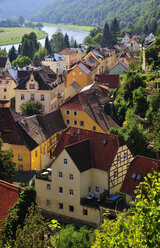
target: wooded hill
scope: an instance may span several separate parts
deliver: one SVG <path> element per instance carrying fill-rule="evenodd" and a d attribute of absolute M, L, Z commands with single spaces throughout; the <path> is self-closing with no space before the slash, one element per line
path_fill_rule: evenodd
<path fill-rule="evenodd" d="M 64 23 L 82 25 L 91 25 L 96 23 L 102 27 L 106 21 L 111 22 L 115 16 L 119 20 L 121 28 L 129 28 L 134 25 L 137 31 L 142 31 L 146 24 L 150 27 L 154 26 L 156 21 L 160 20 L 160 1 L 158 0 L 111 0 L 76 0 L 52 0 L 52 3 L 46 7 L 40 12 L 32 17 L 32 20 L 37 21 L 43 22 L 58 23 Z"/>
<path fill-rule="evenodd" d="M 52 0 L 31 0 L 0 0 L 0 19 L 4 19 L 12 17 L 13 18 L 20 16 L 28 17 L 33 15 L 42 9 L 48 4 L 52 2 Z"/>

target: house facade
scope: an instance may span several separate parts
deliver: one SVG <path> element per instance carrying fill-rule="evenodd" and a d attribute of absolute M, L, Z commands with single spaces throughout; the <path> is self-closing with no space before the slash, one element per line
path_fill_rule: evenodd
<path fill-rule="evenodd" d="M 46 66 L 49 66 L 51 69 L 52 70 L 58 75 L 62 75 L 65 74 L 66 70 L 66 58 L 59 54 L 55 53 L 53 55 L 49 55 L 44 59 L 46 60 L 41 62 Z"/>
<path fill-rule="evenodd" d="M 87 223 L 98 224 L 102 216 L 101 215 L 100 207 L 104 202 L 104 196 L 115 193 L 120 190 L 123 181 L 126 173 L 128 164 L 134 158 L 126 145 L 120 142 L 118 136 L 104 134 L 81 129 L 70 128 L 62 135 L 56 148 L 54 155 L 56 158 L 50 168 L 51 174 L 44 179 L 42 174 L 37 175 L 35 182 L 38 203 L 44 211 L 57 216 L 63 216 L 67 218 L 71 218 L 77 220 Z"/>
<path fill-rule="evenodd" d="M 124 60 L 119 60 L 110 68 L 109 69 L 109 74 L 116 74 L 120 75 L 124 73 L 129 70 L 129 68 L 128 64 L 125 63 Z"/>

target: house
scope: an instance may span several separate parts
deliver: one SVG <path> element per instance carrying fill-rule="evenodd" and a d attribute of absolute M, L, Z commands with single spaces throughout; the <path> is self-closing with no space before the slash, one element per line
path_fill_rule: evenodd
<path fill-rule="evenodd" d="M 38 203 L 44 212 L 58 218 L 60 215 L 64 221 L 66 217 L 70 222 L 76 220 L 82 223 L 87 223 L 98 224 L 101 218 L 101 213 L 100 206 L 109 207 L 105 202 L 106 197 L 119 191 L 127 171 L 127 167 L 133 158 L 132 154 L 126 145 L 117 136 L 90 131 L 84 129 L 72 128 L 68 128 L 62 135 L 56 148 L 54 153 L 55 159 L 50 168 L 49 167 L 44 176 L 44 172 L 37 174 L 35 181 L 35 186 L 37 194 L 37 199 Z"/>
<path fill-rule="evenodd" d="M 113 66 L 109 68 L 109 74 L 119 74 L 119 75 L 124 73 L 129 70 L 129 68 L 128 64 L 125 63 L 124 60 L 118 60 Z"/>
<path fill-rule="evenodd" d="M 144 177 L 146 177 L 148 173 L 152 173 L 154 171 L 160 172 L 160 160 L 150 158 L 141 156 L 136 156 L 131 162 L 130 164 L 124 180 L 120 191 L 124 194 L 126 195 L 126 202 L 129 206 L 131 202 L 135 200 L 135 192 L 134 192 L 136 188 L 139 184 L 140 182 L 144 181 Z"/>
<path fill-rule="evenodd" d="M 106 86 L 110 89 L 118 89 L 120 85 L 119 75 L 115 74 L 105 74 L 101 75 L 97 74 L 95 76 L 95 81 L 98 82 L 98 83 L 100 86 L 104 85 L 102 86 Z"/>
<path fill-rule="evenodd" d="M 65 74 L 66 70 L 66 58 L 59 54 L 55 53 L 52 55 L 48 55 L 45 59 L 45 61 L 42 61 L 43 65 L 48 66 L 55 72 L 57 73 L 55 74 L 61 75 Z"/>
<path fill-rule="evenodd" d="M 15 81 L 13 79 L 8 72 L 4 71 L 5 72 L 0 73 L 0 107 L 10 107 L 11 105 L 11 100 L 15 97 L 15 93 L 14 88 L 17 86 Z"/>
<path fill-rule="evenodd" d="M 95 74 L 97 74 L 99 71 L 98 67 L 99 63 L 97 60 L 93 59 L 94 63 L 93 61 L 92 63 L 86 60 L 83 60 L 79 61 L 68 71 L 66 79 L 66 87 L 73 83 L 73 82 L 77 82 L 82 88 L 94 82 Z"/>
<path fill-rule="evenodd" d="M 16 186 L 5 181 L 0 180 L 0 221 L 2 221 L 2 219 L 6 218 L 9 212 L 10 208 L 12 208 L 15 203 L 16 203 L 19 198 L 19 188 Z"/>
<path fill-rule="evenodd" d="M 71 126 L 95 131 L 108 133 L 108 132 L 111 127 L 119 128 L 119 125 L 115 122 L 111 116 L 112 116 L 112 110 L 110 107 L 112 101 L 108 95 L 104 94 L 100 87 L 96 84 L 96 86 L 92 87 L 93 85 L 86 86 L 80 93 L 76 95 L 72 98 L 67 101 L 62 105 L 60 107 L 64 122 L 66 123 L 67 127 Z"/>
<path fill-rule="evenodd" d="M 13 162 L 15 162 L 18 170 L 30 171 L 35 170 L 39 170 L 47 166 L 52 160 L 52 155 L 55 148 L 60 135 L 66 127 L 62 118 L 60 110 L 55 111 L 45 115 L 36 115 L 29 117 L 22 117 L 18 114 L 12 110 L 8 108 L 0 108 L 0 138 L 2 139 L 3 143 L 2 149 L 7 150 L 12 148 L 13 154 Z"/>
<path fill-rule="evenodd" d="M 0 57 L 0 71 L 7 71 L 12 68 L 11 64 L 8 57 Z"/>
<path fill-rule="evenodd" d="M 36 176 L 36 172 L 35 170 L 31 171 L 27 171 L 19 170 L 16 174 L 15 178 L 13 180 L 14 185 L 20 186 L 23 187 L 30 186 L 34 185 L 35 178 Z"/>
<path fill-rule="evenodd" d="M 140 40 L 138 40 L 135 38 L 137 37 L 133 38 L 129 41 L 129 48 L 131 51 L 132 52 L 137 52 L 141 50 L 142 46 L 139 41 Z"/>
<path fill-rule="evenodd" d="M 85 52 L 82 51 L 82 53 L 80 49 L 79 50 L 76 48 L 74 49 L 66 48 L 59 52 L 60 55 L 66 58 L 66 69 L 68 69 L 79 60 L 82 59 L 83 55 L 84 57 Z"/>
<path fill-rule="evenodd" d="M 57 77 L 57 75 L 48 67 L 44 67 L 31 72 L 30 73 L 25 79 L 20 80 L 18 86 L 15 88 L 16 112 L 21 113 L 21 107 L 20 109 L 21 104 L 22 104 L 28 101 L 36 101 L 41 103 L 42 105 L 42 112 L 44 113 L 48 113 L 57 109 L 60 104 L 64 101 L 64 83 L 62 82 L 58 82 Z"/>
<path fill-rule="evenodd" d="M 132 35 L 128 32 L 124 33 L 122 40 L 122 42 L 121 43 L 125 45 L 127 45 L 131 39 Z"/>

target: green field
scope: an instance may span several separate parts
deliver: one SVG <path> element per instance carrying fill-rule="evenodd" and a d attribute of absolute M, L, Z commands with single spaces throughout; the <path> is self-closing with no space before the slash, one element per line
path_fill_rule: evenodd
<path fill-rule="evenodd" d="M 64 24 L 63 23 L 59 24 L 43 23 L 41 23 L 45 26 L 46 26 L 61 27 L 74 29 L 88 31 L 88 32 L 94 27 L 88 26 L 80 26 L 76 25 Z"/>
<path fill-rule="evenodd" d="M 0 45 L 6 45 L 20 43 L 23 35 L 25 34 L 29 34 L 31 32 L 35 32 L 37 36 L 37 39 L 41 39 L 46 37 L 47 35 L 47 33 L 43 31 L 35 29 L 23 27 L 17 27 L 15 28 L 0 28 Z"/>

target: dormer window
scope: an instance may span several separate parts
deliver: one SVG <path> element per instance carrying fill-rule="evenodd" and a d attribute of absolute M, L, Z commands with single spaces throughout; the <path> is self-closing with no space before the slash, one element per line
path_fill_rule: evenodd
<path fill-rule="evenodd" d="M 35 89 L 35 84 L 30 84 L 29 87 L 29 89 Z"/>

